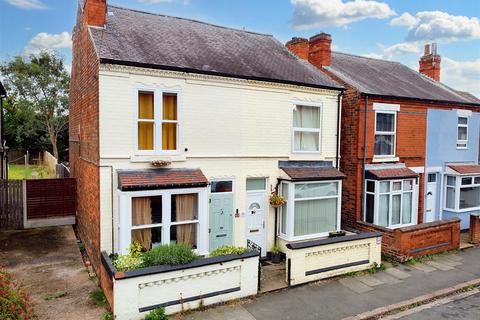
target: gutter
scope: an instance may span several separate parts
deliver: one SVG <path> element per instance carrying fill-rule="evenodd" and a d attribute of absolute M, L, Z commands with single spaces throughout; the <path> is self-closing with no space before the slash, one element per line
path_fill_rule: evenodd
<path fill-rule="evenodd" d="M 364 204 L 365 200 L 365 179 L 366 171 L 365 173 L 366 159 L 366 149 L 367 129 L 368 107 L 368 95 L 365 95 L 364 119 L 363 148 L 362 169 L 362 175 L 361 196 L 361 217 L 364 221 L 365 219 L 365 208 Z"/>
<path fill-rule="evenodd" d="M 423 102 L 427 102 L 433 104 L 458 104 L 467 106 L 480 107 L 480 102 L 476 103 L 470 102 L 455 101 L 445 100 L 434 100 L 426 99 L 411 97 L 400 96 L 388 95 L 384 95 L 367 93 L 361 92 L 364 94 L 371 97 L 383 99 L 392 99 L 396 100 L 401 99 L 414 101 Z"/>

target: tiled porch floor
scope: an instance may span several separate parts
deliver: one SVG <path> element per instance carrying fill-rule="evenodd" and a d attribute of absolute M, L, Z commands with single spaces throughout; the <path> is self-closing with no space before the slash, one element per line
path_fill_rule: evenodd
<path fill-rule="evenodd" d="M 460 242 L 460 250 L 466 249 L 474 246 L 469 242 L 470 240 L 470 233 L 468 232 L 463 232 L 461 233 Z"/>
<path fill-rule="evenodd" d="M 260 293 L 262 293 L 279 290 L 288 287 L 286 280 L 286 265 L 285 260 L 278 264 L 274 264 L 269 261 L 262 262 L 261 276 L 260 289 Z"/>

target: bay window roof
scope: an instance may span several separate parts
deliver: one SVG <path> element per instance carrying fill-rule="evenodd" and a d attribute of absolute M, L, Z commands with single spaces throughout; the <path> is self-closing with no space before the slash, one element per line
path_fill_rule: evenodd
<path fill-rule="evenodd" d="M 334 180 L 343 179 L 347 176 L 332 166 L 330 162 L 314 161 L 280 161 L 279 166 L 288 176 L 292 181 L 306 181 L 329 180 Z"/>
<path fill-rule="evenodd" d="M 119 189 L 123 191 L 142 190 L 173 188 L 198 187 L 203 187 L 208 184 L 208 180 L 200 169 L 176 168 L 162 168 L 158 169 L 128 170 L 119 170 L 118 175 Z"/>
<path fill-rule="evenodd" d="M 467 174 L 480 174 L 480 165 L 474 164 L 466 164 L 462 165 L 449 165 L 448 167 L 453 170 L 458 174 L 460 175 Z"/>
<path fill-rule="evenodd" d="M 414 178 L 418 177 L 418 174 L 409 168 L 404 167 L 402 168 L 391 168 L 377 169 L 373 169 L 366 171 L 366 179 L 383 180 L 399 179 L 410 178 Z"/>

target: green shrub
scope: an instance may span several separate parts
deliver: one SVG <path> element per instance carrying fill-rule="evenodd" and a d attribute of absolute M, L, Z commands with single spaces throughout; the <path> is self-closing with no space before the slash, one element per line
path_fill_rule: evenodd
<path fill-rule="evenodd" d="M 229 246 L 221 246 L 210 253 L 210 256 L 214 257 L 219 256 L 227 255 L 232 254 L 241 254 L 252 251 L 251 250 L 251 249 L 243 247 Z"/>
<path fill-rule="evenodd" d="M 154 310 L 153 310 L 146 315 L 144 319 L 147 320 L 166 320 L 169 318 L 165 315 L 165 311 L 164 308 L 158 308 Z"/>
<path fill-rule="evenodd" d="M 188 264 L 199 257 L 193 251 L 191 245 L 181 244 L 171 244 L 169 245 L 161 245 L 150 250 L 146 252 L 143 256 L 143 260 L 142 267 L 146 267 L 158 265 L 175 265 Z"/>
<path fill-rule="evenodd" d="M 0 266 L 0 319 L 21 320 L 32 319 L 33 314 L 28 295 L 23 289 L 19 288 L 12 275 Z"/>
<path fill-rule="evenodd" d="M 137 269 L 142 266 L 142 251 L 141 253 L 142 247 L 139 242 L 135 241 L 130 246 L 129 250 L 129 254 L 122 255 L 122 254 L 111 255 L 112 263 L 118 271 L 124 271 Z"/>
<path fill-rule="evenodd" d="M 114 320 L 114 317 L 112 313 L 107 311 L 105 312 L 104 313 L 102 317 L 102 320 Z"/>
<path fill-rule="evenodd" d="M 91 292 L 90 292 L 89 296 L 92 302 L 98 307 L 104 307 L 108 305 L 108 302 L 102 290 L 102 289 L 99 288 L 95 290 Z"/>

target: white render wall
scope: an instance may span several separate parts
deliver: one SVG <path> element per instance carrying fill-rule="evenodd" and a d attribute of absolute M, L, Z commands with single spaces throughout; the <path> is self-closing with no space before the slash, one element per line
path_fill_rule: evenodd
<path fill-rule="evenodd" d="M 268 177 L 268 192 L 274 188 L 281 173 L 278 167 L 278 160 L 327 160 L 335 162 L 336 151 L 337 91 L 225 78 L 146 69 L 103 65 L 100 72 L 100 167 L 101 193 L 100 197 L 101 217 L 101 249 L 111 252 L 118 243 L 118 216 L 116 196 L 117 180 L 115 170 L 151 168 L 150 161 L 159 159 L 172 161 L 171 167 L 200 168 L 208 179 L 234 179 L 234 212 L 238 209 L 240 217 L 234 219 L 234 245 L 245 245 L 245 181 L 247 177 Z M 142 156 L 136 154 L 136 96 L 138 86 L 170 89 L 180 91 L 181 101 L 180 154 L 172 156 Z M 291 153 L 293 110 L 295 101 L 322 103 L 321 153 L 313 154 L 295 154 Z M 274 210 L 270 209 L 267 219 L 267 250 L 273 245 L 274 233 Z M 111 180 L 112 169 L 114 174 Z"/>

